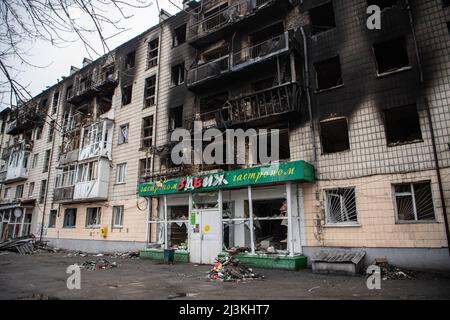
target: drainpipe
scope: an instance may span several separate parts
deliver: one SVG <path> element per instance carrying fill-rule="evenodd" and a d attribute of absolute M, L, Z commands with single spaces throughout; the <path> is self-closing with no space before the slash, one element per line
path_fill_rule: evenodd
<path fill-rule="evenodd" d="M 414 44 L 415 48 L 415 52 L 419 70 L 419 75 L 420 83 L 424 83 L 423 69 L 422 65 L 419 51 L 417 41 L 416 33 L 414 25 L 414 19 L 411 7 L 409 0 L 406 0 L 406 4 L 409 16 L 410 25 L 411 27 Z"/>
<path fill-rule="evenodd" d="M 447 242 L 447 244 L 450 256 L 450 233 L 446 206 L 444 193 L 440 169 L 438 156 L 435 138 L 433 124 L 429 105 L 428 100 L 424 97 L 424 103 L 426 108 L 428 121 L 429 123 L 431 139 L 432 143 L 436 174 L 438 183 L 440 198 L 444 219 Z"/>
<path fill-rule="evenodd" d="M 317 161 L 317 154 L 315 142 L 315 131 L 314 127 L 312 109 L 310 91 L 310 77 L 309 70 L 308 51 L 306 35 L 303 26 L 300 29 L 302 34 L 304 49 L 304 58 L 305 78 L 305 82 L 307 99 L 309 116 L 310 118 L 311 138 L 311 142 L 313 150 L 313 160 L 316 165 Z"/>

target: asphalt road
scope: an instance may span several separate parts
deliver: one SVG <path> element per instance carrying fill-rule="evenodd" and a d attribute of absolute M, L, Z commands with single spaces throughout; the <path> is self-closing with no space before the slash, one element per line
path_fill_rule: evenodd
<path fill-rule="evenodd" d="M 88 260 L 93 260 L 97 257 L 67 256 L 67 253 L 43 253 L 31 255 L 21 255 L 14 253 L 0 255 L 0 299 L 140 299 L 224 299 L 228 300 L 239 299 L 450 299 L 450 275 L 441 274 L 419 273 L 411 280 L 388 280 L 382 281 L 380 290 L 367 290 L 365 276 L 352 277 L 331 275 L 317 275 L 308 270 L 303 270 L 298 272 L 274 270 L 255 270 L 265 276 L 265 280 L 252 280 L 241 282 L 211 282 L 206 276 L 210 266 L 179 263 L 168 265 L 145 259 L 128 259 L 105 257 L 109 261 L 117 263 L 119 267 L 105 270 L 81 270 L 81 290 L 68 290 L 66 282 L 70 275 L 66 273 L 67 267 L 75 263 L 80 264 Z"/>

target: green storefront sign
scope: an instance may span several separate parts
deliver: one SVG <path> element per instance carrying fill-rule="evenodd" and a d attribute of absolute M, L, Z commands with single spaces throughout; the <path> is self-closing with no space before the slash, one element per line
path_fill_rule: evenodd
<path fill-rule="evenodd" d="M 290 162 L 277 164 L 266 166 L 255 167 L 209 174 L 204 176 L 198 176 L 182 177 L 162 182 L 158 182 L 144 183 L 139 186 L 139 196 L 151 196 L 189 192 L 196 191 L 203 192 L 220 189 L 244 187 L 250 185 L 256 185 L 294 181 L 315 182 L 314 167 L 310 164 L 304 161 L 294 161 Z"/>

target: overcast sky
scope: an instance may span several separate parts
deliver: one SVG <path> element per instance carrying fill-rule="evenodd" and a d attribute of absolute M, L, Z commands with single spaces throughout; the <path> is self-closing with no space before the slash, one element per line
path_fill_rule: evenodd
<path fill-rule="evenodd" d="M 37 94 L 56 83 L 63 76 L 69 75 L 70 66 L 80 67 L 84 57 L 89 57 L 81 41 L 73 43 L 69 43 L 63 48 L 53 47 L 50 43 L 38 42 L 29 45 L 33 47 L 29 55 L 28 60 L 35 65 L 46 67 L 38 68 L 20 64 L 17 60 L 16 67 L 23 71 L 20 77 L 20 82 L 26 84 L 33 95 Z M 156 0 L 152 0 L 152 4 L 150 7 L 141 9 L 127 8 L 126 13 L 134 16 L 120 22 L 120 26 L 130 30 L 121 33 L 108 41 L 109 48 L 113 49 L 143 32 L 158 23 L 158 9 L 156 4 Z M 159 0 L 159 6 L 171 14 L 176 14 L 180 10 L 167 0 Z M 112 27 L 109 29 L 105 29 L 104 34 L 109 35 L 118 33 Z M 182 0 L 172 0 L 178 7 L 182 7 Z M 96 50 L 102 52 L 99 42 L 93 39 L 92 43 L 98 43 Z M 94 55 L 93 59 L 99 58 Z"/>

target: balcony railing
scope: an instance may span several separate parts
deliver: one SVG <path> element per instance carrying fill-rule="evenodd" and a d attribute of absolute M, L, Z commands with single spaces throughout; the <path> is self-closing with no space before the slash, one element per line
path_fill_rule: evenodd
<path fill-rule="evenodd" d="M 0 183 L 2 183 L 6 180 L 7 172 L 8 171 L 3 171 L 1 172 L 0 173 Z"/>
<path fill-rule="evenodd" d="M 301 89 L 296 83 L 287 83 L 277 86 L 248 94 L 229 101 L 223 106 L 219 106 L 215 111 L 209 111 L 201 114 L 201 119 L 208 119 L 204 124 L 204 128 L 215 126 L 222 127 L 229 125 L 235 125 L 243 123 L 248 123 L 273 116 L 299 111 L 299 102 L 301 95 Z"/>
<path fill-rule="evenodd" d="M 104 72 L 95 77 L 91 73 L 86 77 L 84 81 L 80 81 L 70 94 L 68 94 L 67 98 L 68 102 L 76 104 L 77 103 L 84 100 L 84 98 L 89 97 L 97 93 L 103 93 L 104 90 L 110 91 L 117 86 L 118 80 L 116 72 Z"/>
<path fill-rule="evenodd" d="M 289 35 L 287 31 L 284 33 L 254 45 L 245 48 L 235 53 L 229 54 L 217 59 L 206 63 L 200 64 L 188 71 L 187 84 L 188 86 L 192 86 L 210 79 L 216 78 L 228 73 L 240 70 L 248 66 L 270 58 L 277 55 L 287 52 L 289 49 Z"/>
<path fill-rule="evenodd" d="M 223 8 L 212 14 L 205 16 L 204 15 L 199 19 L 193 21 L 189 26 L 187 36 L 188 40 L 192 40 L 212 33 L 236 22 L 255 12 L 263 7 L 276 2 L 276 0 L 242 0 L 233 3 L 230 5 Z"/>
<path fill-rule="evenodd" d="M 73 200 L 74 190 L 74 186 L 66 186 L 68 187 L 64 187 L 56 188 L 54 191 L 54 195 L 53 200 L 56 202 L 60 202 L 69 201 Z"/>

